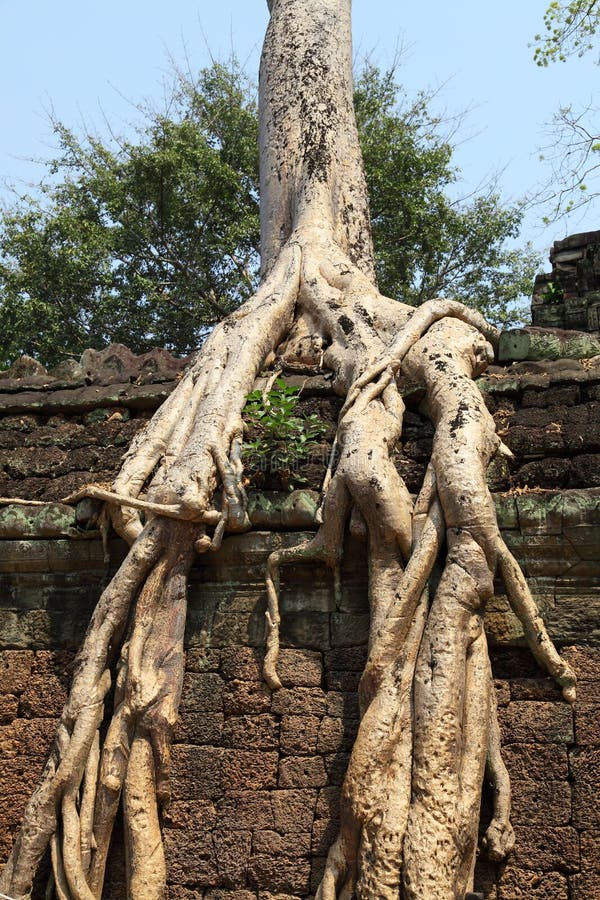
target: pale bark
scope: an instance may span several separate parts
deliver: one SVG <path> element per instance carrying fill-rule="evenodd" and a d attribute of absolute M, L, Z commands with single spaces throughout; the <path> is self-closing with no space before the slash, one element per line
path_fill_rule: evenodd
<path fill-rule="evenodd" d="M 368 660 L 360 685 L 361 721 L 342 791 L 340 833 L 329 854 L 318 898 L 461 899 L 471 886 L 485 761 L 496 786 L 495 813 L 485 839 L 494 860 L 511 850 L 510 787 L 500 753 L 498 724 L 482 620 L 497 564 L 536 658 L 561 683 L 566 699 L 574 698 L 574 676 L 552 645 L 519 568 L 501 540 L 485 476 L 486 465 L 501 445 L 473 378 L 491 361 L 497 333 L 475 312 L 453 301 L 433 300 L 417 310 L 381 296 L 375 285 L 366 191 L 352 107 L 350 0 L 274 0 L 262 58 L 260 104 L 263 281 L 256 295 L 216 328 L 172 395 L 130 447 L 113 487 L 91 486 L 87 492 L 108 501 L 114 526 L 132 545 L 127 558 L 100 600 L 77 660 L 76 675 L 49 760 L 0 883 L 0 891 L 18 900 L 27 896 L 41 855 L 50 843 L 57 895 L 66 898 L 100 898 L 115 814 L 123 795 L 129 896 L 137 900 L 164 896 L 165 865 L 160 832 L 160 806 L 169 799 L 170 738 L 181 694 L 187 575 L 195 553 L 218 548 L 225 533 L 249 528 L 242 477 L 243 406 L 259 371 L 277 356 L 282 366 L 324 366 L 332 372 L 334 389 L 345 398 L 325 487 L 320 529 L 309 543 L 271 555 L 267 572 L 268 610 L 265 679 L 277 691 L 279 568 L 292 561 L 320 561 L 331 567 L 338 596 L 344 531 L 349 526 L 367 538 L 371 616 Z M 391 459 L 401 433 L 404 408 L 397 381 L 402 373 L 425 385 L 427 411 L 435 427 L 433 454 L 422 489 L 414 505 Z M 113 714 L 101 749 L 97 735 L 115 666 L 117 671 Z M 443 574 L 431 603 L 427 589 L 433 566 L 445 547 Z"/>

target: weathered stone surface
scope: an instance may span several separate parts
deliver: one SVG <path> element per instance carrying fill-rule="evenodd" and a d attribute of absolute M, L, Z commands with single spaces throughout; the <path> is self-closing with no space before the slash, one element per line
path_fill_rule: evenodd
<path fill-rule="evenodd" d="M 320 687 L 323 675 L 322 664 L 322 655 L 315 651 L 288 649 L 283 648 L 280 652 L 278 663 L 278 674 L 284 686 L 295 686 Z"/>
<path fill-rule="evenodd" d="M 569 887 L 570 889 L 569 900 L 596 900 L 600 895 L 600 874 L 597 870 L 592 872 L 580 873 L 569 877 Z"/>
<path fill-rule="evenodd" d="M 255 522 L 284 529 L 299 514 L 303 533 L 253 532 L 225 539 L 221 553 L 200 558 L 191 581 L 186 675 L 173 752 L 173 801 L 164 815 L 171 884 L 168 895 L 179 900 L 297 900 L 315 890 L 339 817 L 339 793 L 358 720 L 357 688 L 366 657 L 367 615 L 365 548 L 355 542 L 346 548 L 343 597 L 336 606 L 330 574 L 324 567 L 293 566 L 283 572 L 280 674 L 284 689 L 271 693 L 261 680 L 264 651 L 264 564 L 269 551 L 307 539 L 314 533 L 313 496 L 302 491 L 296 497 L 271 494 Z M 523 484 L 559 489 L 497 494 L 496 504 L 503 533 L 527 572 L 555 640 L 579 644 L 564 651 L 580 677 L 575 722 L 553 681 L 538 670 L 502 595 L 490 602 L 486 623 L 493 639 L 492 657 L 505 744 L 503 753 L 512 777 L 517 849 L 504 870 L 479 861 L 475 886 L 487 898 L 595 896 L 600 822 L 597 815 L 600 682 L 600 639 L 600 489 L 565 489 L 577 485 L 600 484 L 600 437 L 595 429 L 600 407 L 600 368 L 558 362 L 519 365 L 489 373 L 486 399 L 506 442 L 522 455 L 496 469 L 498 489 Z M 0 787 L 12 804 L 0 849 L 4 855 L 49 746 L 70 673 L 71 654 L 59 657 L 48 648 L 76 646 L 107 574 L 99 539 L 76 542 L 63 539 L 90 535 L 95 511 L 56 506 L 49 508 L 0 507 L 0 529 L 20 540 L 6 540 L 0 547 L 1 630 L 6 649 L 0 659 L 0 750 L 4 759 Z M 0 431 L 0 495 L 24 485 L 31 495 L 64 497 L 66 487 L 90 476 L 79 465 L 110 476 L 130 438 L 148 418 L 139 405 L 155 403 L 167 384 L 138 395 L 132 386 L 95 388 L 101 406 L 88 407 L 89 389 L 70 388 L 70 400 L 47 419 L 35 407 L 5 419 Z M 402 466 L 417 490 L 433 432 L 414 406 L 406 413 Z M 122 860 L 116 859 L 108 897 L 123 897 Z M 124 554 L 123 544 L 113 541 L 113 566 Z M 333 423 L 336 410 L 320 396 Z M 40 398 L 42 383 L 29 392 Z M 544 449 L 560 455 L 543 458 Z M 28 475 L 17 482 L 10 473 Z"/>
<path fill-rule="evenodd" d="M 547 827 L 536 827 L 517 825 L 515 829 L 516 842 L 514 851 L 511 855 L 511 862 L 515 867 L 527 870 L 547 872 L 553 871 L 574 872 L 579 870 L 581 864 L 580 853 L 580 835 L 574 828 L 567 826 L 559 828 Z"/>
<path fill-rule="evenodd" d="M 314 815 L 314 811 L 317 795 L 317 791 L 313 789 L 282 789 L 271 792 L 271 802 L 274 819 L 274 826 L 276 830 L 283 833 L 298 832 L 306 832 L 311 830 Z"/>
<path fill-rule="evenodd" d="M 266 856 L 253 856 L 249 862 L 248 869 L 248 880 L 260 890 L 267 890 L 271 892 L 281 892 L 305 896 L 308 892 L 310 880 L 310 864 L 308 859 L 285 858 L 264 855 Z"/>
<path fill-rule="evenodd" d="M 310 852 L 310 836 L 308 833 L 294 834 L 281 834 L 274 831 L 257 831 L 253 840 L 253 852 L 260 855 L 299 857 L 306 857 Z"/>
<path fill-rule="evenodd" d="M 323 758 L 319 756 L 291 756 L 281 759 L 279 767 L 279 787 L 284 788 L 316 788 L 325 786 L 328 780 Z"/>
<path fill-rule="evenodd" d="M 174 730 L 174 741 L 181 743 L 204 745 L 218 745 L 222 740 L 224 717 L 222 713 L 211 713 L 205 714 L 189 711 L 184 705 L 180 710 L 179 717 Z"/>
<path fill-rule="evenodd" d="M 230 748 L 260 750 L 271 750 L 279 747 L 279 723 L 276 717 L 265 714 L 260 715 L 242 716 L 229 716 L 224 725 L 222 736 L 223 745 Z"/>
<path fill-rule="evenodd" d="M 571 820 L 571 787 L 567 781 L 556 781 L 546 778 L 538 781 L 515 779 L 512 784 L 513 790 L 512 820 L 514 825 L 530 825 L 547 827 L 562 826 L 568 825 Z"/>
<path fill-rule="evenodd" d="M 566 876 L 558 872 L 534 873 L 528 870 L 520 869 L 509 863 L 504 870 L 498 883 L 498 900 L 517 900 L 521 898 L 529 900 L 570 900 L 568 884 Z"/>
<path fill-rule="evenodd" d="M 542 781 L 546 779 L 555 780 L 566 780 L 569 773 L 567 751 L 565 745 L 547 744 L 527 744 L 511 743 L 503 747 L 503 756 L 512 779 Z"/>
<path fill-rule="evenodd" d="M 600 353 L 600 335 L 595 335 L 584 332 L 570 331 L 566 332 L 558 329 L 531 327 L 525 327 L 502 332 L 499 344 L 499 361 L 508 362 L 515 360 L 548 360 L 570 358 L 577 360 L 594 356 Z"/>
<path fill-rule="evenodd" d="M 261 790 L 276 787 L 279 758 L 276 752 L 256 750 L 252 751 L 228 749 L 222 752 L 222 774 L 224 783 L 228 791 Z"/>
<path fill-rule="evenodd" d="M 18 695 L 24 691 L 28 683 L 34 661 L 34 655 L 32 650 L 12 650 L 8 651 L 0 651 L 0 692 L 5 693 Z"/>
<path fill-rule="evenodd" d="M 567 744 L 572 743 L 574 739 L 572 708 L 565 702 L 552 703 L 541 701 L 514 701 L 505 709 L 499 710 L 499 718 L 504 744 L 512 743 L 551 742 Z"/>
<path fill-rule="evenodd" d="M 321 716 L 325 713 L 327 702 L 325 692 L 319 688 L 284 688 L 273 693 L 272 708 L 273 712 L 280 715 L 301 716 Z"/>
<path fill-rule="evenodd" d="M 583 746 L 589 745 L 600 746 L 600 703 L 590 703 L 581 701 L 576 704 L 575 711 L 575 740 L 578 745 Z"/>
<path fill-rule="evenodd" d="M 573 789 L 573 824 L 579 829 L 597 829 L 600 825 L 600 808 L 597 799 L 600 794 L 600 746 L 594 747 L 573 748 L 569 754 L 569 760 Z"/>
<path fill-rule="evenodd" d="M 281 721 L 281 752 L 288 755 L 314 755 L 317 751 L 317 742 L 320 720 L 317 716 L 289 716 L 283 715 Z"/>
<path fill-rule="evenodd" d="M 267 829 L 271 829 L 275 826 L 271 800 L 273 792 L 268 790 L 245 790 L 240 792 L 228 791 L 227 795 L 218 801 L 217 808 L 217 821 L 222 829 L 233 828 Z"/>

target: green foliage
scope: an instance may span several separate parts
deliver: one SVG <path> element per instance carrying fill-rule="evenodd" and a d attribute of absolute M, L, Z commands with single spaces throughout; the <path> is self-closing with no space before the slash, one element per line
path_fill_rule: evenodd
<path fill-rule="evenodd" d="M 143 109 L 144 123 L 134 140 L 106 142 L 88 133 L 82 139 L 58 122 L 53 123 L 61 152 L 48 165 L 48 176 L 37 197 L 26 196 L 3 214 L 0 228 L 0 332 L 3 336 L 0 360 L 3 364 L 24 351 L 50 364 L 90 346 L 98 348 L 117 340 L 139 353 L 158 344 L 184 354 L 198 347 L 207 331 L 252 292 L 256 282 L 258 235 L 258 185 L 257 112 L 251 87 L 234 63 L 228 68 L 218 64 L 201 72 L 196 83 L 180 78 L 167 115 Z"/>
<path fill-rule="evenodd" d="M 561 303 L 564 299 L 564 290 L 557 282 L 549 281 L 542 295 L 543 299 L 547 302 L 552 303 Z"/>
<path fill-rule="evenodd" d="M 259 238 L 257 116 L 254 89 L 233 60 L 229 66 L 215 64 L 192 80 L 178 75 L 166 112 L 140 107 L 141 122 L 132 139 L 104 139 L 90 133 L 80 136 L 59 122 L 53 122 L 59 148 L 35 194 L 20 198 L 0 215 L 0 366 L 25 352 L 51 365 L 88 347 L 100 348 L 118 340 L 140 353 L 158 344 L 183 355 L 198 347 L 211 327 L 250 295 L 257 284 Z M 371 199 L 377 270 L 382 292 L 415 304 L 440 293 L 459 298 L 482 309 L 498 325 L 520 321 L 515 299 L 529 290 L 536 266 L 530 251 L 507 250 L 507 242 L 516 237 L 522 216 L 520 206 L 504 207 L 493 190 L 462 203 L 449 198 L 459 175 L 452 164 L 452 140 L 444 134 L 445 124 L 431 113 L 432 97 L 423 93 L 410 103 L 397 81 L 394 68 L 384 72 L 366 64 L 356 83 L 356 109 Z"/>
<path fill-rule="evenodd" d="M 552 63 L 559 61 L 563 62 L 573 56 L 581 57 L 594 47 L 593 39 L 600 26 L 600 0 L 571 0 L 565 3 L 552 0 L 544 15 L 545 32 L 535 36 L 534 60 L 538 66 L 545 67 Z"/>
<path fill-rule="evenodd" d="M 600 171 L 600 141 L 597 128 L 598 108 L 592 104 L 579 110 L 572 105 L 561 106 L 549 126 L 550 144 L 544 148 L 540 158 L 546 162 L 550 170 L 548 180 L 541 190 L 539 202 L 549 210 L 543 221 L 549 223 L 590 204 L 598 197 L 597 178 Z M 554 0 L 549 5 L 544 16 L 545 33 L 535 36 L 534 60 L 538 66 L 546 67 L 558 61 L 563 62 L 572 57 L 581 57 L 594 48 L 596 36 L 600 28 L 600 0 L 571 0 L 565 3 Z"/>
<path fill-rule="evenodd" d="M 459 173 L 452 164 L 453 148 L 450 139 L 444 136 L 444 123 L 432 114 L 432 97 L 424 92 L 411 103 L 397 82 L 394 67 L 385 72 L 367 64 L 356 81 L 355 105 L 369 191 L 379 287 L 384 294 L 417 305 L 435 296 L 444 295 L 478 308 L 495 324 L 506 327 L 525 321 L 527 310 L 519 304 L 519 297 L 530 294 L 539 259 L 529 245 L 523 250 L 511 248 L 509 243 L 518 236 L 523 214 L 522 205 L 504 206 L 493 186 L 480 195 L 463 202 L 452 199 L 448 190 L 456 185 Z"/>
<path fill-rule="evenodd" d="M 264 398 L 261 390 L 252 391 L 248 396 L 243 415 L 250 439 L 244 443 L 244 463 L 253 475 L 260 472 L 275 475 L 290 489 L 306 480 L 298 470 L 298 466 L 309 459 L 313 450 L 318 446 L 317 439 L 326 431 L 326 426 L 315 413 L 304 416 L 295 414 L 300 392 L 298 388 L 287 386 L 283 379 L 277 379 L 274 386 Z"/>

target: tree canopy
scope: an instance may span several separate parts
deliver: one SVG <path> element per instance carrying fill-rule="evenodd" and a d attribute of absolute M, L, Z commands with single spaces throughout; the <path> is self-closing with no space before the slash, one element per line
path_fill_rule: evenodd
<path fill-rule="evenodd" d="M 600 134 L 597 126 L 598 109 L 593 103 L 583 108 L 568 104 L 561 107 L 555 115 L 549 129 L 550 141 L 542 156 L 549 164 L 551 173 L 546 188 L 542 193 L 542 202 L 550 207 L 547 221 L 553 221 L 564 215 L 586 206 L 599 196 L 595 184 L 600 168 Z M 600 27 L 600 0 L 571 0 L 567 3 L 554 0 L 549 5 L 544 16 L 545 32 L 535 36 L 534 60 L 538 66 L 545 67 L 556 62 L 565 62 L 570 58 L 583 56 L 594 49 L 596 36 Z"/>
<path fill-rule="evenodd" d="M 85 349 L 120 340 L 139 353 L 159 344 L 183 355 L 197 348 L 213 325 L 251 294 L 257 283 L 259 255 L 259 206 L 256 90 L 233 59 L 227 66 L 216 62 L 193 79 L 179 74 L 167 108 L 160 113 L 146 105 L 132 138 L 102 137 L 90 132 L 80 135 L 59 121 L 53 121 L 59 153 L 46 164 L 45 176 L 34 192 L 19 197 L 0 217 L 0 363 L 5 365 L 23 352 L 51 364 Z M 514 301 L 529 290 L 538 258 L 529 250 L 512 250 L 509 241 L 518 235 L 522 212 L 520 204 L 503 205 L 493 186 L 463 201 L 455 199 L 459 174 L 452 161 L 453 144 L 446 124 L 432 112 L 432 97 L 426 92 L 411 100 L 397 82 L 395 66 L 384 72 L 367 62 L 356 80 L 355 103 L 370 197 L 377 270 L 381 291 L 415 305 L 440 294 L 474 305 L 498 325 L 520 321 L 522 311 Z"/>
<path fill-rule="evenodd" d="M 569 57 L 576 56 L 580 57 L 594 48 L 593 40 L 600 25 L 600 3 L 596 0 L 571 0 L 567 3 L 554 0 L 549 5 L 544 16 L 545 32 L 535 36 L 534 58 L 538 66 L 546 66 L 557 61 L 565 62 Z"/>

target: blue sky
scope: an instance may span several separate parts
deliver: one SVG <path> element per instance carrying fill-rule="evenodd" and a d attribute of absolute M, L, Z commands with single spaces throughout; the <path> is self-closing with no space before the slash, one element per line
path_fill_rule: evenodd
<path fill-rule="evenodd" d="M 115 131 L 122 131 L 137 114 L 131 102 L 145 98 L 160 101 L 171 55 L 178 64 L 206 65 L 211 54 L 220 59 L 233 49 L 254 73 L 267 17 L 266 0 L 220 0 L 219 4 L 186 0 L 124 0 L 82 1 L 0 0 L 1 27 L 0 78 L 3 88 L 0 98 L 0 182 L 35 180 L 41 172 L 25 160 L 50 155 L 53 143 L 45 112 L 50 106 L 63 122 L 76 128 L 82 121 L 103 131 L 105 116 Z M 403 47 L 399 76 L 410 91 L 439 87 L 436 104 L 449 114 L 470 110 L 460 132 L 456 160 L 465 178 L 465 193 L 494 173 L 500 173 L 499 188 L 505 200 L 515 199 L 531 189 L 547 174 L 536 151 L 546 140 L 542 128 L 560 104 L 590 104 L 600 74 L 591 57 L 543 70 L 534 65 L 529 44 L 541 26 L 546 0 L 505 0 L 488 5 L 468 0 L 403 4 L 389 0 L 354 0 L 354 47 L 356 56 L 368 54 L 381 65 L 391 62 L 398 47 Z M 541 211 L 529 213 L 523 235 L 543 251 L 566 233 L 600 227 L 599 207 L 544 229 L 539 227 Z M 8 198 L 6 189 L 0 189 L 0 198 Z"/>

